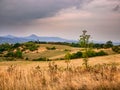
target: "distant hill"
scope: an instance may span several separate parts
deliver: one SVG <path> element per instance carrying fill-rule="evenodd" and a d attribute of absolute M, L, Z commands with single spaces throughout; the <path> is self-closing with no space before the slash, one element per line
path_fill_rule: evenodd
<path fill-rule="evenodd" d="M 39 41 L 52 42 L 78 42 L 74 40 L 69 40 L 58 37 L 42 37 L 32 34 L 32 35 L 25 37 L 18 37 L 10 35 L 2 36 L 0 38 L 0 43 L 21 43 L 31 41 Z"/>
<path fill-rule="evenodd" d="M 57 37 L 47 37 L 43 36 L 45 37 L 38 36 L 34 34 L 32 34 L 32 35 L 24 37 L 17 37 L 12 35 L 0 36 L 0 44 L 3 43 L 13 43 L 11 44 L 17 43 L 21 43 L 31 41 L 40 41 L 43 42 L 41 41 L 48 42 L 66 42 L 70 43 L 74 42 L 75 43 L 79 41 L 75 40 L 68 40 L 63 38 Z M 101 43 L 99 44 L 106 43 L 105 41 L 104 41 L 91 41 L 95 43 Z M 120 42 L 113 42 L 114 45 L 120 45 Z"/>

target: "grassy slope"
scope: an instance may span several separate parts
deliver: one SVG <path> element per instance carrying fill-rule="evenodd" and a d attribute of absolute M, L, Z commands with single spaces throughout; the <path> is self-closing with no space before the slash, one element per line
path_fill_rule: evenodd
<path fill-rule="evenodd" d="M 52 59 L 54 59 L 64 57 L 64 55 L 68 52 L 64 50 L 67 49 L 68 51 L 69 49 L 71 53 L 77 52 L 77 51 L 81 50 L 81 48 L 77 48 L 64 45 L 60 45 L 44 44 L 40 44 L 40 49 L 39 47 L 40 52 L 36 53 L 30 52 L 24 54 L 24 57 L 28 57 L 29 59 L 30 60 L 41 57 L 46 57 Z M 106 63 L 115 62 L 120 63 L 120 54 L 116 54 L 116 55 L 113 53 L 111 49 L 106 49 L 103 51 L 110 52 L 108 53 L 113 55 L 98 57 L 94 57 L 89 59 L 89 63 L 92 65 L 93 64 L 102 63 Z M 23 67 L 30 66 L 28 65 L 33 66 L 39 65 L 43 67 L 49 66 L 48 65 L 49 62 L 40 62 L 34 61 L 36 62 L 30 61 L 24 61 L 21 59 L 22 60 L 12 61 L 6 61 L 0 62 L 0 66 L 4 66 L 2 67 L 6 66 L 13 65 L 11 64 L 18 65 Z M 71 64 L 74 66 L 77 66 L 82 65 L 82 59 L 73 59 L 75 60 L 71 60 Z M 62 66 L 66 66 L 65 60 L 61 61 L 55 61 L 58 65 Z M 46 47 L 52 47 L 55 46 L 56 48 L 56 50 L 46 50 Z M 99 50 L 94 50 L 97 51 Z M 42 50 L 43 48 L 43 52 Z"/>
<path fill-rule="evenodd" d="M 42 67 L 47 67 L 49 63 L 50 62 L 38 61 L 25 61 L 19 60 L 21 61 L 6 61 L 0 62 L 0 67 L 6 67 L 11 65 L 15 65 L 25 68 L 32 67 L 33 65 L 33 67 L 38 65 Z M 92 65 L 98 64 L 109 63 L 113 63 L 114 62 L 120 64 L 120 54 L 117 54 L 113 55 L 105 56 L 97 57 L 89 58 L 89 64 Z M 83 62 L 82 59 L 73 59 L 72 61 L 71 59 L 70 65 L 75 66 L 81 66 Z M 62 67 L 66 67 L 66 65 L 65 60 L 61 60 L 63 61 L 54 61 L 58 66 Z"/>
<path fill-rule="evenodd" d="M 78 66 L 82 66 L 82 59 L 77 59 L 71 60 L 70 65 L 71 70 L 66 70 L 66 65 L 65 60 L 59 61 L 53 61 L 55 62 L 55 66 L 54 64 L 50 67 L 48 67 L 48 66 L 50 62 L 36 61 L 23 61 L 22 59 L 17 61 L 4 61 L 0 62 L 0 90 L 94 90 L 119 90 L 120 86 L 120 68 L 120 54 L 113 54 L 113 55 L 98 57 L 89 58 L 89 65 L 91 65 L 91 66 L 96 64 L 111 63 L 115 62 L 115 63 L 119 64 L 119 66 L 118 67 L 114 66 L 108 66 L 104 65 L 99 67 L 99 65 L 97 67 L 93 66 L 90 71 L 87 71 L 83 68 L 82 68 Z M 66 53 L 63 49 L 67 49 L 71 50 L 71 53 L 75 52 L 79 50 L 79 48 L 73 48 L 68 46 L 60 45 L 43 45 L 43 44 L 39 46 L 42 48 L 55 46 L 58 49 L 56 50 L 48 50 L 42 51 L 38 53 L 32 53 L 34 52 L 26 53 L 25 55 L 30 58 L 37 58 L 41 56 L 45 56 L 49 58 L 56 58 L 61 57 Z M 111 50 L 105 50 L 108 52 L 112 53 Z M 56 69 L 56 65 L 57 63 L 57 67 Z"/>
<path fill-rule="evenodd" d="M 45 44 L 40 44 L 40 48 L 38 50 L 40 51 L 37 53 L 30 52 L 28 53 L 24 53 L 24 57 L 28 57 L 29 59 L 33 59 L 41 57 L 43 57 L 55 59 L 56 57 L 59 58 L 62 56 L 62 57 L 68 52 L 64 50 L 66 49 L 69 50 L 72 52 L 78 51 L 80 48 L 76 48 L 64 45 L 59 45 Z M 53 46 L 57 49 L 55 50 L 46 50 L 46 47 L 53 47 Z"/>
<path fill-rule="evenodd" d="M 120 88 L 120 67 L 115 66 L 112 64 L 111 66 L 109 65 L 93 66 L 90 70 L 87 70 L 82 67 L 73 67 L 76 66 L 78 66 L 82 64 L 82 60 L 80 59 L 76 59 L 78 60 L 73 60 L 70 62 L 75 66 L 71 66 L 69 67 L 71 68 L 70 70 L 65 68 L 66 66 L 65 61 L 55 61 L 55 64 L 50 64 L 52 65 L 48 67 L 48 63 L 49 62 L 32 62 L 20 61 L 4 62 L 0 62 L 0 90 L 119 90 Z M 118 55 L 113 55 L 101 57 L 98 57 L 90 58 L 90 64 L 95 65 L 93 64 L 102 63 L 106 63 L 115 62 L 120 63 L 120 54 L 116 54 Z M 16 64 L 13 66 L 8 66 L 11 64 Z M 58 65 L 56 68 L 56 65 L 56 63 Z M 45 67 L 47 67 L 47 68 L 42 68 Z M 6 64 L 7 67 L 5 67 Z"/>

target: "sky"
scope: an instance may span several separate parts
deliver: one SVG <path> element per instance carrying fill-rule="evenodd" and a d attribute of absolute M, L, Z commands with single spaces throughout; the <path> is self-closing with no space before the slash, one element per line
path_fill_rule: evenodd
<path fill-rule="evenodd" d="M 87 30 L 87 34 L 91 35 L 91 40 L 102 41 L 106 41 L 110 40 L 120 42 L 120 0 L 0 0 L 0 36 L 8 35 L 8 34 L 16 36 L 28 36 L 31 34 L 35 34 L 39 36 L 44 36 L 61 37 L 67 39 L 78 40 L 80 35 L 81 35 L 83 30 Z"/>

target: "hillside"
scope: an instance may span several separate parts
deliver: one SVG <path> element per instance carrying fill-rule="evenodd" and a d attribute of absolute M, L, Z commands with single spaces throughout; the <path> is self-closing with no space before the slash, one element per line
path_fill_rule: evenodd
<path fill-rule="evenodd" d="M 21 58 L 12 57 L 12 60 L 5 57 L 4 58 L 0 57 L 0 89 L 2 90 L 6 90 L 10 89 L 10 90 L 14 89 L 21 90 L 30 90 L 32 87 L 32 90 L 38 90 L 36 89 L 43 90 L 80 90 L 93 90 L 91 89 L 100 90 L 104 90 L 102 89 L 108 90 L 112 89 L 110 90 L 116 89 L 114 90 L 119 90 L 120 76 L 120 54 L 113 52 L 111 48 L 105 49 L 92 49 L 97 52 L 102 51 L 109 53 L 105 56 L 101 56 L 91 57 L 88 59 L 88 63 L 89 67 L 85 68 L 83 64 L 83 58 L 74 59 L 70 59 L 68 63 L 68 59 L 60 60 L 60 58 L 64 57 L 68 52 L 72 55 L 77 55 L 73 53 L 75 53 L 79 51 L 84 52 L 83 48 L 77 48 L 65 45 L 47 44 L 35 44 L 31 42 L 27 42 L 27 43 L 20 44 L 16 44 L 11 47 L 17 47 L 18 51 L 15 48 L 14 52 L 19 52 L 20 48 L 23 54 L 23 57 Z M 51 61 L 44 60 L 38 59 L 41 57 L 45 57 L 49 59 L 51 59 Z M 6 51 L 0 54 L 0 55 L 0 56 L 4 56 L 2 55 L 8 52 Z M 15 55 L 18 54 L 19 53 L 15 53 Z M 38 60 L 39 61 L 34 61 L 34 60 Z M 7 54 L 11 55 L 11 53 Z M 9 44 L 4 44 L 7 45 Z"/>
<path fill-rule="evenodd" d="M 47 68 L 49 63 L 50 62 L 45 61 L 47 62 L 43 61 L 42 62 L 36 61 L 22 61 L 20 58 L 19 61 L 6 61 L 0 62 L 0 65 L 1 69 L 5 69 L 9 66 L 12 65 L 19 66 L 21 68 L 25 69 L 29 69 L 30 67 L 34 67 L 39 65 L 41 68 Z M 89 58 L 89 62 L 88 63 L 93 66 L 93 65 L 100 64 L 115 64 L 113 63 L 120 65 L 120 54 L 114 54 L 116 55 L 103 56 L 91 58 Z M 70 66 L 73 67 L 82 66 L 83 60 L 84 59 L 72 59 L 70 62 Z M 61 60 L 63 61 L 58 60 L 60 61 L 53 61 L 60 67 L 66 67 L 66 62 L 65 61 L 67 60 Z"/>

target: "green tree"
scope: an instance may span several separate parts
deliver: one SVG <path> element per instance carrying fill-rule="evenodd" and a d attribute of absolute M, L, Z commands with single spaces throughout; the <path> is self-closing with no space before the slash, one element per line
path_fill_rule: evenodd
<path fill-rule="evenodd" d="M 18 58 L 22 58 L 23 57 L 22 50 L 21 52 L 18 48 L 16 52 L 10 51 L 6 52 L 8 53 L 3 56 L 7 57 L 11 57 Z"/>
<path fill-rule="evenodd" d="M 17 48 L 21 46 L 21 44 L 19 43 L 15 43 L 13 46 L 13 48 Z"/>
<path fill-rule="evenodd" d="M 1 44 L 0 47 L 0 52 L 7 51 L 11 51 L 12 49 L 12 45 L 8 43 L 3 43 L 5 44 Z"/>
<path fill-rule="evenodd" d="M 28 43 L 24 43 L 25 49 L 29 49 L 31 51 L 37 50 L 39 46 L 35 43 L 33 42 L 26 42 Z"/>
<path fill-rule="evenodd" d="M 22 55 L 22 51 L 20 51 L 19 49 L 15 52 L 14 57 L 18 58 L 22 58 L 23 56 Z"/>
<path fill-rule="evenodd" d="M 80 41 L 79 39 L 80 45 L 80 46 L 84 48 L 88 48 L 90 35 L 86 35 L 86 32 L 88 31 L 84 30 L 82 35 L 80 35 Z"/>
<path fill-rule="evenodd" d="M 104 46 L 105 48 L 109 48 L 113 47 L 113 45 L 112 41 L 107 41 L 105 45 Z"/>
<path fill-rule="evenodd" d="M 83 62 L 83 66 L 84 64 L 87 69 L 88 67 L 88 53 L 89 45 L 89 41 L 90 35 L 86 35 L 87 31 L 85 30 L 84 29 L 82 36 L 81 34 L 80 39 L 79 43 L 80 41 L 80 46 L 84 48 L 85 50 L 83 54 L 84 57 Z"/>

